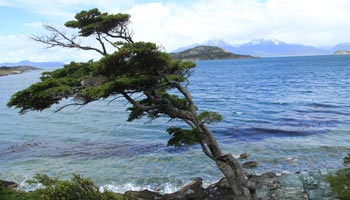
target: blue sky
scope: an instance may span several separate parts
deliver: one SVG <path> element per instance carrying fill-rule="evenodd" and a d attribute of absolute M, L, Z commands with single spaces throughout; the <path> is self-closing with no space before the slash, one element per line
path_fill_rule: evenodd
<path fill-rule="evenodd" d="M 63 23 L 72 19 L 76 13 L 84 9 L 97 8 L 104 12 L 114 13 L 123 12 L 131 14 L 131 28 L 135 34 L 133 40 L 151 41 L 163 46 L 166 51 L 171 51 L 177 48 L 194 43 L 200 43 L 215 38 L 221 39 L 234 45 L 243 43 L 255 39 L 276 39 L 290 43 L 299 43 L 321 47 L 330 47 L 340 43 L 350 42 L 350 0 L 344 0 L 204 0 L 181 0 L 177 1 L 137 0 L 37 0 L 0 0 L 0 57 L 0 62 L 17 62 L 21 60 L 46 61 L 59 61 L 68 62 L 72 60 L 81 61 L 100 58 L 92 52 L 77 51 L 57 48 L 47 49 L 43 46 L 30 40 L 29 36 L 33 34 L 45 34 L 41 24 L 46 23 L 62 28 Z"/>

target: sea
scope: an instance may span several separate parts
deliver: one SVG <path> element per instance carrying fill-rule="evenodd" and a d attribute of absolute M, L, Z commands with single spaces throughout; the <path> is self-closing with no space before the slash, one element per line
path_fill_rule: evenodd
<path fill-rule="evenodd" d="M 343 167 L 343 157 L 350 153 L 350 56 L 342 55 L 324 56 L 292 57 L 210 61 L 197 61 L 188 86 L 195 103 L 200 111 L 208 110 L 218 112 L 223 115 L 223 121 L 209 125 L 224 152 L 230 153 L 237 157 L 243 153 L 248 153 L 249 157 L 239 162 L 258 161 L 258 168 L 247 169 L 247 173 L 260 174 L 271 171 L 278 174 L 289 173 L 305 173 L 309 171 L 324 169 L 337 169 Z M 127 123 L 129 103 L 120 98 L 112 97 L 91 103 L 83 107 L 68 107 L 56 113 L 55 110 L 71 102 L 70 98 L 41 112 L 31 111 L 23 115 L 18 114 L 18 109 L 5 107 L 14 92 L 25 88 L 38 81 L 43 69 L 16 75 L 0 77 L 0 179 L 14 181 L 20 184 L 20 190 L 34 190 L 39 185 L 29 185 L 26 181 L 38 173 L 69 180 L 74 172 L 92 180 L 100 187 L 117 192 L 132 190 L 150 189 L 166 193 L 173 192 L 196 177 L 202 177 L 205 186 L 217 181 L 223 176 L 213 162 L 206 157 L 199 146 L 167 147 L 169 136 L 165 130 L 171 126 L 184 125 L 181 121 L 170 121 L 166 117 L 152 121 L 146 118 Z"/>

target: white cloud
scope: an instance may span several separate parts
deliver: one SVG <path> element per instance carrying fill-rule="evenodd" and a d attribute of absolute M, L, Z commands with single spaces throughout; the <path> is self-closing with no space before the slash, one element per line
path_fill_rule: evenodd
<path fill-rule="evenodd" d="M 243 1 L 233 0 L 205 0 L 183 1 L 155 1 L 151 3 L 133 0 L 128 1 L 114 0 L 97 1 L 87 0 L 55 0 L 13 0 L 10 2 L 29 12 L 33 12 L 43 15 L 43 20 L 51 24 L 62 24 L 73 17 L 75 13 L 83 9 L 87 9 L 96 7 L 103 11 L 111 13 L 124 12 L 131 14 L 132 28 L 135 34 L 135 40 L 151 41 L 164 46 L 168 52 L 179 47 L 215 38 L 219 38 L 233 44 L 237 44 L 260 38 L 275 38 L 286 42 L 307 44 L 317 46 L 329 46 L 344 42 L 350 42 L 350 0 L 263 0 L 247 0 Z M 38 50 L 33 51 L 31 55 L 35 53 L 42 53 L 46 56 L 36 56 L 40 59 L 54 60 L 53 58 L 60 59 L 60 54 L 65 61 L 69 59 L 78 60 L 91 56 L 90 52 L 85 53 L 72 51 L 65 55 L 66 49 L 51 49 L 55 56 L 50 58 L 47 52 L 43 52 L 40 45 L 31 43 L 31 49 L 35 45 Z M 0 5 L 9 4 L 8 1 L 0 0 Z M 13 38 L 12 43 L 22 42 Z M 2 47 L 4 40 L 3 36 L 0 40 Z M 39 25 L 33 22 L 26 25 Z M 23 53 L 23 57 L 29 54 Z M 37 27 L 34 32 L 38 31 Z"/>
<path fill-rule="evenodd" d="M 46 48 L 42 45 L 30 39 L 28 35 L 22 35 L 18 35 L 0 36 L 0 53 L 2 58 L 0 62 L 18 62 L 22 60 L 41 61 L 60 61 L 64 62 L 77 61 L 86 61 L 92 59 L 97 59 L 101 57 L 98 54 L 90 51 L 81 51 L 74 49 L 52 48 Z"/>
<path fill-rule="evenodd" d="M 160 3 L 139 5 L 129 10 L 131 14 L 136 37 L 142 40 L 150 40 L 161 43 L 171 50 L 180 46 L 197 42 L 201 42 L 213 38 L 220 38 L 232 43 L 239 43 L 257 38 L 275 38 L 289 42 L 295 42 L 319 46 L 337 44 L 335 43 L 350 41 L 350 14 L 348 14 L 350 9 L 350 1 L 346 0 L 340 0 L 336 1 L 330 0 L 310 0 L 306 1 L 302 0 L 271 0 L 263 2 L 251 0 L 242 1 L 224 0 L 217 1 L 213 0 L 198 0 L 189 7 L 185 7 L 177 4 L 164 4 Z"/>

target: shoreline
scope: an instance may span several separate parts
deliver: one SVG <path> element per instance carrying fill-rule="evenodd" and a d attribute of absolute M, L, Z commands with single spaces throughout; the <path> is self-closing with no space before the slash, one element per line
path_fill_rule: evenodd
<path fill-rule="evenodd" d="M 335 199 L 335 194 L 332 193 L 330 189 L 330 185 L 326 180 L 326 176 L 335 172 L 335 169 L 326 169 L 303 173 L 295 173 L 278 175 L 273 172 L 267 172 L 261 175 L 248 175 L 251 179 L 255 180 L 257 187 L 257 192 L 258 198 L 262 200 L 279 199 L 304 200 Z M 233 198 L 231 191 L 224 177 L 218 181 L 215 182 L 204 188 L 202 178 L 198 177 L 191 182 L 183 186 L 178 190 L 176 192 L 163 194 L 159 192 L 146 189 L 138 191 L 127 191 L 124 193 L 120 193 L 112 192 L 115 194 L 120 195 L 126 198 L 143 199 L 147 200 L 156 199 L 170 200 L 171 199 L 203 199 L 212 200 Z M 0 185 L 7 188 L 17 190 L 18 184 L 14 182 L 0 180 Z"/>
<path fill-rule="evenodd" d="M 18 66 L 10 67 L 4 66 L 0 66 L 0 77 L 3 76 L 13 75 L 17 74 L 21 74 L 27 71 L 36 70 L 41 70 L 40 68 L 29 66 Z"/>

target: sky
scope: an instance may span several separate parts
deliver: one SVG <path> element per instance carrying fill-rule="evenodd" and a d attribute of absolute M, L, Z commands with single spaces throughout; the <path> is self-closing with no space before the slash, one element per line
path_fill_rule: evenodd
<path fill-rule="evenodd" d="M 194 43 L 200 43 L 213 39 L 220 39 L 233 45 L 238 45 L 256 39 L 275 39 L 289 43 L 297 43 L 324 48 L 331 47 L 337 44 L 350 42 L 350 0 L 183 0 L 173 1 L 167 0 L 163 1 L 151 0 L 89 0 L 0 0 L 0 62 L 18 62 L 22 60 L 29 60 L 38 62 L 49 61 L 57 61 L 62 62 L 96 60 L 100 58 L 99 54 L 89 51 L 55 48 L 48 49 L 43 45 L 30 40 L 30 35 L 43 35 L 47 34 L 42 26 L 44 22 L 64 30 L 64 22 L 74 19 L 74 15 L 82 10 L 97 8 L 102 12 L 115 13 L 127 13 L 131 15 L 130 29 L 134 32 L 134 41 L 148 41 L 153 42 L 170 52 L 180 47 L 187 46 Z"/>

